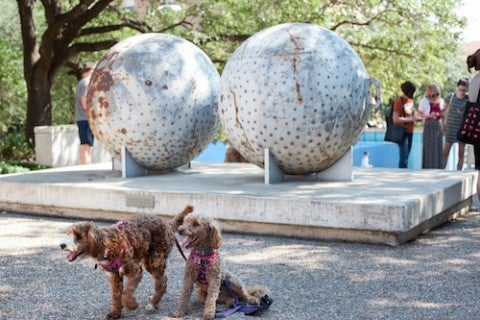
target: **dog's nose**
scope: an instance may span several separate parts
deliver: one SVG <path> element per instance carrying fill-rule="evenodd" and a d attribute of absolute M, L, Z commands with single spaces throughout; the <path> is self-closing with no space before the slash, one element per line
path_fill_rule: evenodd
<path fill-rule="evenodd" d="M 62 250 L 66 248 L 66 244 L 62 243 L 61 245 L 60 243 L 60 246 Z"/>

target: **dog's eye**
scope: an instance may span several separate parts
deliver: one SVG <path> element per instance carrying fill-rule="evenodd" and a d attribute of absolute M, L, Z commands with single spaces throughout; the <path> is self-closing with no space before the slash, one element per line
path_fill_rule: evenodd
<path fill-rule="evenodd" d="M 81 240 L 82 239 L 82 235 L 81 234 L 77 234 L 76 236 L 75 234 L 75 240 Z"/>
<path fill-rule="evenodd" d="M 198 222 L 194 222 L 193 225 L 194 227 L 198 227 L 199 225 L 199 223 Z"/>

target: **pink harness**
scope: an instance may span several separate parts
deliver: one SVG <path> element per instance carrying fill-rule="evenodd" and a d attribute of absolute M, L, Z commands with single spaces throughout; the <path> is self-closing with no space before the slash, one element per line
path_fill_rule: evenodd
<path fill-rule="evenodd" d="M 207 272 L 209 268 L 218 258 L 218 253 L 215 249 L 212 253 L 209 249 L 207 255 L 205 250 L 194 250 L 189 254 L 189 259 L 194 265 L 197 272 L 197 281 L 204 285 L 208 285 L 207 276 Z"/>
<path fill-rule="evenodd" d="M 124 243 L 122 243 L 121 249 L 118 256 L 113 259 L 110 263 L 106 265 L 100 264 L 101 267 L 104 272 L 118 272 L 122 265 L 121 255 L 125 252 L 127 246 L 131 246 L 131 242 L 126 237 Z M 117 230 L 120 231 L 121 229 L 125 224 L 123 221 L 119 221 L 114 225 Z M 108 249 L 105 251 L 103 256 L 108 259 Z M 98 267 L 96 263 L 95 268 Z"/>

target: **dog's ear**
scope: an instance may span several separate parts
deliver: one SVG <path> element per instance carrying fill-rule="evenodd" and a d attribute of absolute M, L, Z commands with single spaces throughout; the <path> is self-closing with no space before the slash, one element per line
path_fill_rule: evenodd
<path fill-rule="evenodd" d="M 90 222 L 82 222 L 74 224 L 67 228 L 67 234 L 70 235 L 80 235 L 84 236 L 87 235 L 92 226 L 92 223 Z"/>
<path fill-rule="evenodd" d="M 85 230 L 84 228 L 85 233 L 88 237 L 88 238 L 93 240 L 94 241 L 98 241 L 96 240 L 100 238 L 99 235 L 100 230 L 93 222 L 89 222 L 85 224 Z"/>
<path fill-rule="evenodd" d="M 219 225 L 218 224 L 214 219 L 209 219 L 208 224 L 209 234 L 209 238 L 208 240 L 212 249 L 219 249 L 222 243 L 222 238 Z"/>

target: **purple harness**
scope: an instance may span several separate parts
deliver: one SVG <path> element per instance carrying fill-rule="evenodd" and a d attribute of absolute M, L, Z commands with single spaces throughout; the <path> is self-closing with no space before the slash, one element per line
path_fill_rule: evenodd
<path fill-rule="evenodd" d="M 215 319 L 221 318 L 225 318 L 237 312 L 242 312 L 248 316 L 257 316 L 267 310 L 273 302 L 271 298 L 266 295 L 260 298 L 260 301 L 258 305 L 248 303 L 244 301 L 240 301 L 237 296 L 230 287 L 228 278 L 225 278 L 222 284 L 226 287 L 230 295 L 234 300 L 233 305 L 229 308 L 222 311 L 217 311 L 215 315 Z"/>

